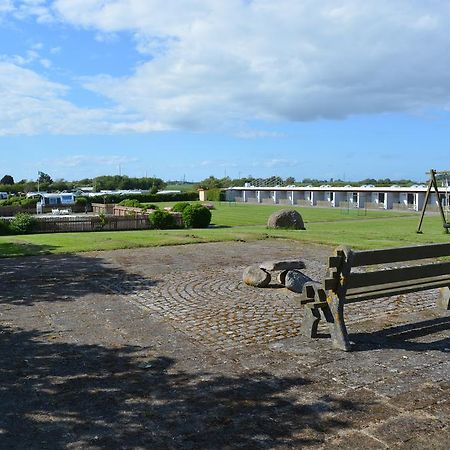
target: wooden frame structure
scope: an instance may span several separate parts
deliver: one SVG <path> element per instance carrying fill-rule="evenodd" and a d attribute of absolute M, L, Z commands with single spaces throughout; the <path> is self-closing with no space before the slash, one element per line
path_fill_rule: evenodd
<path fill-rule="evenodd" d="M 442 205 L 442 203 L 436 179 L 436 175 L 449 175 L 450 171 L 437 171 L 433 169 L 430 169 L 430 172 L 427 173 L 430 177 L 425 197 L 419 222 L 416 233 L 420 234 L 422 233 L 421 229 L 429 198 L 432 189 L 434 188 L 437 198 L 439 209 L 443 224 L 444 232 L 447 233 L 449 232 L 450 225 L 447 221 L 445 215 Z"/>

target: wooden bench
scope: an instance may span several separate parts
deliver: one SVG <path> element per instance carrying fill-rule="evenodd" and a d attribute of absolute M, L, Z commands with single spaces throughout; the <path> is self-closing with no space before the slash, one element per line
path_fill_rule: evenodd
<path fill-rule="evenodd" d="M 450 243 L 438 244 L 364 251 L 354 251 L 346 247 L 338 247 L 330 258 L 326 277 L 323 283 L 308 282 L 304 285 L 300 300 L 305 307 L 305 311 L 302 327 L 302 333 L 309 337 L 317 337 L 317 330 L 320 319 L 324 318 L 328 325 L 334 347 L 348 352 L 351 347 L 344 319 L 344 304 L 439 288 L 438 307 L 445 310 L 450 310 L 450 262 L 435 260 L 435 258 L 450 257 Z M 404 263 L 412 261 L 415 263 L 402 267 L 384 266 L 382 270 L 377 265 Z M 356 272 L 352 272 L 352 268 L 366 268 Z M 434 261 L 422 261 L 427 259 L 434 259 Z"/>

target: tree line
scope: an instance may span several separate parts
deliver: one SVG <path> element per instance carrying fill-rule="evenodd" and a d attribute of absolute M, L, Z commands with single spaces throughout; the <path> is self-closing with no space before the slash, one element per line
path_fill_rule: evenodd
<path fill-rule="evenodd" d="M 94 191 L 109 190 L 119 190 L 140 189 L 155 192 L 164 188 L 166 184 L 162 179 L 154 177 L 147 177 L 137 178 L 124 175 L 107 176 L 107 175 L 94 178 L 87 178 L 75 181 L 69 181 L 62 179 L 53 180 L 50 175 L 40 171 L 37 181 L 22 179 L 16 183 L 12 175 L 5 175 L 0 180 L 0 191 L 3 191 L 16 194 L 40 191 L 52 192 L 73 191 L 86 186 L 93 187 Z"/>
<path fill-rule="evenodd" d="M 153 193 L 165 188 L 168 184 L 160 178 L 152 177 L 129 177 L 125 175 L 103 176 L 92 178 L 87 178 L 75 181 L 67 181 L 63 179 L 53 180 L 50 175 L 40 171 L 37 181 L 23 179 L 15 183 L 13 176 L 5 174 L 0 181 L 0 190 L 15 194 L 33 192 L 37 190 L 51 192 L 73 191 L 86 186 L 93 187 L 94 192 L 105 190 L 125 190 L 136 189 L 147 190 Z M 227 177 L 219 178 L 210 176 L 199 182 L 192 185 L 192 191 L 198 188 L 209 189 L 218 189 L 236 186 L 243 186 L 248 183 L 254 186 L 305 186 L 310 185 L 314 186 L 327 185 L 335 187 L 348 185 L 357 186 L 364 185 L 387 186 L 395 185 L 404 186 L 410 186 L 418 182 L 408 179 L 401 179 L 397 180 L 388 178 L 379 179 L 369 178 L 357 181 L 352 181 L 337 179 L 327 179 L 305 178 L 301 180 L 297 180 L 292 176 L 284 178 L 276 176 L 257 178 L 250 175 L 246 177 L 234 178 Z M 177 182 L 169 182 L 173 184 Z"/>
<path fill-rule="evenodd" d="M 288 186 L 305 186 L 309 185 L 314 186 L 329 185 L 335 187 L 340 187 L 348 185 L 356 186 L 367 185 L 381 186 L 385 187 L 394 185 L 405 186 L 410 186 L 414 184 L 418 184 L 418 182 L 410 179 L 403 179 L 395 180 L 388 178 L 380 179 L 368 178 L 357 181 L 352 181 L 337 179 L 325 179 L 305 178 L 299 181 L 292 177 L 283 178 L 279 176 L 275 176 L 264 178 L 257 178 L 250 176 L 236 179 L 232 179 L 228 177 L 218 178 L 211 176 L 198 183 L 197 187 L 205 189 L 215 189 L 226 188 L 236 186 L 243 186 L 248 183 L 254 186 L 279 186 L 283 187 Z"/>

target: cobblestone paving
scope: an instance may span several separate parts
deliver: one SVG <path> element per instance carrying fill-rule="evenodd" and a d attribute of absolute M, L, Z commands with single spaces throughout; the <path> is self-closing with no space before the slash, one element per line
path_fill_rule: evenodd
<path fill-rule="evenodd" d="M 136 280 L 119 280 L 106 286 L 116 294 L 125 294 L 139 304 L 160 315 L 171 323 L 173 327 L 189 335 L 191 339 L 217 349 L 227 350 L 254 344 L 268 343 L 282 339 L 299 335 L 302 315 L 302 309 L 297 300 L 298 296 L 273 282 L 276 277 L 272 276 L 272 286 L 268 288 L 256 288 L 245 285 L 242 281 L 243 267 L 214 268 L 209 270 L 167 274 L 155 283 Z M 404 295 L 346 306 L 346 322 L 350 324 L 370 319 L 380 318 L 406 311 L 416 312 L 435 307 L 437 290 L 424 293 Z M 320 280 L 326 268 L 313 260 L 304 272 L 313 279 Z M 130 295 L 130 283 L 134 293 Z"/>

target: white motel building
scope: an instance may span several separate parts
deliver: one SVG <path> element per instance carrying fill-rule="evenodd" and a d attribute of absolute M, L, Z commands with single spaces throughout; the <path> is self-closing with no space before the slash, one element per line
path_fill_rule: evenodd
<path fill-rule="evenodd" d="M 305 206 L 375 209 L 420 211 L 426 198 L 427 185 L 415 185 L 408 187 L 402 187 L 395 185 L 388 187 L 378 187 L 371 185 L 335 187 L 324 185 L 317 187 L 310 186 L 264 187 L 256 187 L 247 183 L 244 187 L 231 187 L 226 190 L 226 200 L 230 201 L 250 203 L 271 204 L 289 205 L 307 207 Z M 443 206 L 448 208 L 450 201 L 450 189 L 442 186 L 439 190 Z M 438 202 L 436 193 L 431 191 L 427 207 L 427 211 L 438 211 Z"/>

